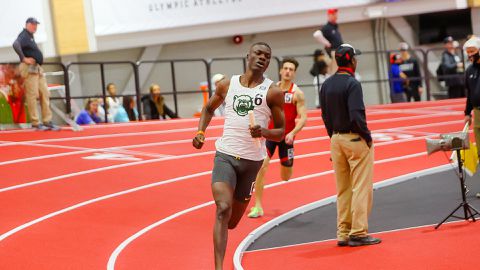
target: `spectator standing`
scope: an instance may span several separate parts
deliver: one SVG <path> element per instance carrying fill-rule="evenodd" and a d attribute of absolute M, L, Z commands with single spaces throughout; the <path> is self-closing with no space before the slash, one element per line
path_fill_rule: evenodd
<path fill-rule="evenodd" d="M 389 73 L 391 92 L 390 91 L 391 102 L 393 103 L 406 102 L 406 99 L 404 89 L 404 83 L 406 82 L 407 76 L 400 69 L 400 65 L 402 62 L 402 57 L 398 54 L 392 54 L 390 59 L 391 64 L 390 75 Z"/>
<path fill-rule="evenodd" d="M 317 109 L 318 108 L 320 108 L 320 96 L 319 92 L 323 83 L 328 76 L 328 71 L 329 61 L 324 53 L 321 49 L 318 49 L 314 51 L 313 65 L 311 69 L 310 68 L 310 73 L 313 77 L 314 75 L 313 83 L 315 90 L 317 96 L 315 101 Z"/>
<path fill-rule="evenodd" d="M 409 52 L 409 44 L 403 42 L 399 45 L 402 59 L 402 64 L 400 65 L 400 69 L 408 78 L 407 84 L 404 84 L 404 91 L 406 95 L 407 100 L 409 103 L 413 97 L 413 101 L 420 101 L 423 90 L 422 77 L 417 59 L 412 56 Z"/>
<path fill-rule="evenodd" d="M 327 14 L 328 22 L 319 30 L 314 33 L 314 37 L 321 43 L 325 45 L 325 48 L 332 61 L 331 62 L 329 68 L 329 74 L 335 73 L 338 67 L 335 60 L 335 51 L 342 43 L 343 45 L 343 40 L 337 23 L 338 17 L 338 9 L 328 9 Z"/>
<path fill-rule="evenodd" d="M 152 84 L 149 89 L 150 94 L 142 97 L 141 101 L 143 105 L 145 115 L 145 119 L 149 120 L 156 119 L 166 119 L 166 115 L 173 119 L 178 117 L 175 112 L 174 112 L 164 103 L 164 98 L 161 94 L 161 90 L 159 84 Z"/>
<path fill-rule="evenodd" d="M 474 110 L 473 132 L 474 131 L 476 146 L 477 144 L 477 150 L 480 149 L 480 80 L 480 39 L 474 36 L 473 35 L 464 45 L 464 49 L 467 53 L 468 59 L 472 64 L 466 69 L 465 76 L 465 82 L 467 93 L 466 105 L 465 112 L 465 123 L 472 124 L 472 118 L 471 114 Z M 480 199 L 480 192 L 475 195 Z M 480 157 L 480 152 L 478 154 Z"/>
<path fill-rule="evenodd" d="M 448 94 L 449 98 L 458 98 L 465 97 L 465 88 L 463 75 L 464 71 L 464 66 L 460 56 L 457 55 L 455 50 L 453 37 L 449 36 L 444 39 L 445 50 L 442 54 L 441 68 L 444 76 L 446 76 L 444 79 L 446 85 L 448 89 Z"/>
<path fill-rule="evenodd" d="M 21 63 L 19 67 L 21 76 L 24 80 L 25 93 L 25 97 L 32 126 L 38 130 L 59 130 L 59 127 L 52 123 L 52 112 L 50 108 L 50 96 L 43 68 L 43 55 L 35 41 L 34 37 L 39 23 L 37 19 L 31 17 L 26 20 L 25 27 L 14 42 L 13 47 L 20 59 Z M 37 110 L 37 98 L 40 98 L 41 112 L 43 124 L 40 121 Z"/>

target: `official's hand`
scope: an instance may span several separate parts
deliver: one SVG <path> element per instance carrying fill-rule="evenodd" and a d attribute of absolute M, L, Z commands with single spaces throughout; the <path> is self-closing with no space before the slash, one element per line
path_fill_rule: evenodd
<path fill-rule="evenodd" d="M 464 119 L 464 123 L 467 124 L 467 122 L 469 126 L 471 126 L 472 120 L 472 119 L 470 115 L 466 115 Z"/>
<path fill-rule="evenodd" d="M 419 95 L 422 95 L 423 91 L 423 87 L 419 87 L 418 89 Z"/>
<path fill-rule="evenodd" d="M 262 129 L 260 125 L 256 125 L 252 127 L 249 127 L 250 133 L 253 138 L 258 138 L 262 137 Z"/>
<path fill-rule="evenodd" d="M 23 62 L 30 65 L 34 65 L 36 63 L 35 59 L 34 59 L 30 57 L 25 57 L 23 60 Z"/>
<path fill-rule="evenodd" d="M 294 141 L 294 137 L 295 137 L 293 134 L 293 132 L 288 133 L 285 137 L 285 140 L 286 144 L 292 145 Z"/>
<path fill-rule="evenodd" d="M 193 146 L 197 149 L 201 149 L 203 145 L 205 140 L 205 136 L 202 134 L 197 134 L 193 140 L 192 145 L 193 143 Z"/>

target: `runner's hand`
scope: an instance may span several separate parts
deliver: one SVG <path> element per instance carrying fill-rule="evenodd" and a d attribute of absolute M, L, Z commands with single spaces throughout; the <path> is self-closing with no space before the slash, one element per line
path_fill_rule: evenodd
<path fill-rule="evenodd" d="M 256 125 L 252 127 L 249 127 L 251 136 L 254 138 L 258 138 L 262 137 L 262 129 L 260 125 Z"/>
<path fill-rule="evenodd" d="M 201 149 L 204 143 L 205 137 L 203 134 L 197 134 L 193 140 L 192 145 L 193 143 L 193 146 L 197 149 Z"/>
<path fill-rule="evenodd" d="M 468 123 L 469 127 L 470 125 L 471 127 L 472 119 L 470 115 L 466 115 L 464 119 L 465 124 L 466 124 Z"/>
<path fill-rule="evenodd" d="M 293 145 L 295 135 L 291 132 L 289 133 L 285 136 L 285 140 L 286 144 Z"/>

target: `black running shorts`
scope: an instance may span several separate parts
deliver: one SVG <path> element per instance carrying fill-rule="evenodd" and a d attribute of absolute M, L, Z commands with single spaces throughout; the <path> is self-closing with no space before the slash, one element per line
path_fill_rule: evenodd
<path fill-rule="evenodd" d="M 218 182 L 224 182 L 229 184 L 234 190 L 234 198 L 238 201 L 243 202 L 247 202 L 250 200 L 253 190 L 257 174 L 262 165 L 263 161 L 255 161 L 238 158 L 217 151 L 214 160 L 214 166 L 212 174 L 212 184 Z"/>

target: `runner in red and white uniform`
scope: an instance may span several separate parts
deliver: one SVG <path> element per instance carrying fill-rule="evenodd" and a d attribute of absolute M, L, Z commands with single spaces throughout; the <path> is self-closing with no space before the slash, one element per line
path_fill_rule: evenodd
<path fill-rule="evenodd" d="M 263 196 L 264 182 L 265 175 L 268 169 L 270 160 L 278 145 L 279 156 L 281 163 L 281 179 L 285 181 L 289 180 L 293 172 L 294 148 L 294 140 L 295 136 L 305 125 L 307 118 L 305 103 L 304 94 L 293 81 L 298 67 L 298 62 L 292 58 L 286 58 L 282 61 L 280 71 L 281 81 L 277 84 L 284 93 L 285 134 L 285 138 L 282 142 L 266 141 L 266 146 L 268 157 L 265 159 L 256 179 L 255 190 L 255 206 L 251 208 L 248 217 L 253 218 L 263 216 L 262 200 Z"/>

